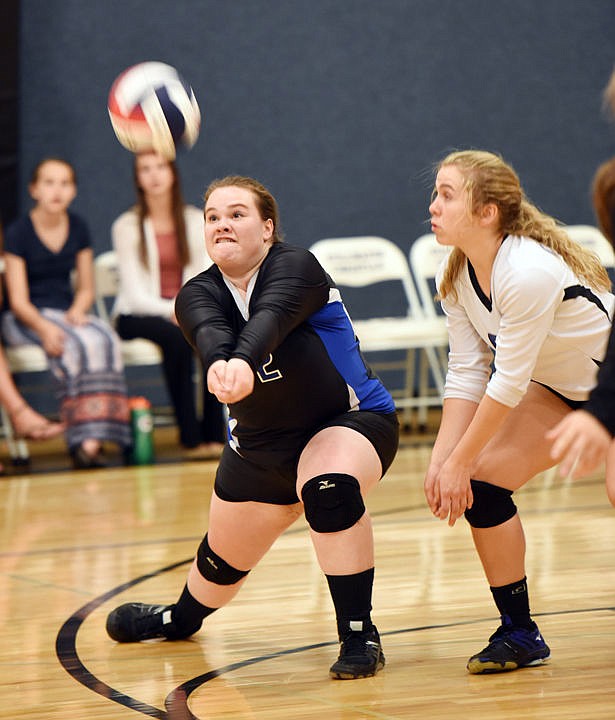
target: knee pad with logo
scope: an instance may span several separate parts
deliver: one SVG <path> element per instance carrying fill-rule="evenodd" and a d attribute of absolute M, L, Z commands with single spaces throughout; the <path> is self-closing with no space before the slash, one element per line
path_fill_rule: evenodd
<path fill-rule="evenodd" d="M 359 482 L 352 476 L 340 473 L 330 473 L 317 476 L 307 481 L 301 492 L 307 522 L 314 531 L 322 533 L 338 532 L 352 527 L 365 513 L 365 507 L 361 493 Z"/>
<path fill-rule="evenodd" d="M 196 558 L 199 571 L 204 578 L 218 585 L 230 585 L 234 584 L 247 575 L 249 571 L 242 571 L 235 568 L 230 565 L 219 556 L 210 548 L 206 534 L 198 549 Z"/>

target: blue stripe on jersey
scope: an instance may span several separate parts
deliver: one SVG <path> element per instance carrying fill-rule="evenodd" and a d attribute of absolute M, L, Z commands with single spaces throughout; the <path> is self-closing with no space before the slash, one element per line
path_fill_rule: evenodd
<path fill-rule="evenodd" d="M 592 302 L 608 317 L 608 312 L 599 297 L 589 288 L 579 285 L 565 287 L 563 301 L 574 299 L 579 297 L 583 297 Z"/>
<path fill-rule="evenodd" d="M 370 377 L 364 362 L 350 321 L 342 302 L 338 300 L 330 300 L 327 305 L 309 317 L 307 322 L 319 336 L 328 354 L 337 370 L 357 396 L 359 403 L 358 409 L 384 413 L 394 412 L 395 406 L 392 397 L 377 377 Z"/>

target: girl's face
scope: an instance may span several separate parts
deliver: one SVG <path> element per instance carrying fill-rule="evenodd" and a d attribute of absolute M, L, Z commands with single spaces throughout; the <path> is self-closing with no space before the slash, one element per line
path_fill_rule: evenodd
<path fill-rule="evenodd" d="M 38 169 L 36 178 L 29 186 L 30 195 L 36 201 L 37 206 L 50 213 L 55 214 L 65 212 L 75 197 L 77 191 L 72 168 L 63 162 L 50 160 L 43 163 Z"/>
<path fill-rule="evenodd" d="M 263 220 L 257 207 L 253 193 L 245 188 L 234 186 L 216 188 L 208 198 L 205 210 L 205 234 L 206 248 L 211 259 L 220 268 L 222 272 L 232 278 L 247 276 L 259 266 L 269 250 L 273 233 L 273 223 L 271 219 Z"/>
<path fill-rule="evenodd" d="M 174 180 L 173 171 L 168 161 L 161 155 L 152 152 L 139 154 L 136 159 L 136 176 L 138 185 L 146 196 L 154 197 L 169 194 L 172 188 Z"/>
<path fill-rule="evenodd" d="M 438 242 L 444 245 L 463 246 L 467 237 L 471 236 L 479 220 L 474 216 L 469 214 L 467 204 L 467 196 L 464 187 L 465 178 L 457 167 L 453 165 L 444 165 L 437 173 L 434 192 L 429 209 L 431 217 L 431 228 Z"/>

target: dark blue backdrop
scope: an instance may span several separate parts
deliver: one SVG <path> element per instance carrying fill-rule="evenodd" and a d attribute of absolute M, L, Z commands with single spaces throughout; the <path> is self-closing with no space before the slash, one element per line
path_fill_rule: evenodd
<path fill-rule="evenodd" d="M 502 153 L 517 169 L 531 199 L 566 223 L 594 223 L 588 187 L 597 164 L 615 152 L 615 128 L 601 110 L 601 95 L 615 62 L 615 2 L 611 0 L 464 0 L 173 0 L 104 0 L 21 0 L 19 197 L 21 213 L 29 208 L 26 185 L 31 167 L 44 155 L 60 153 L 76 165 L 80 193 L 73 207 L 89 220 L 97 253 L 110 247 L 109 228 L 114 218 L 133 202 L 130 155 L 115 139 L 106 112 L 107 93 L 115 77 L 128 66 L 144 60 L 159 60 L 176 66 L 194 88 L 205 118 L 201 136 L 194 149 L 179 159 L 187 200 L 199 205 L 204 188 L 212 178 L 231 173 L 254 175 L 270 187 L 279 200 L 286 239 L 306 247 L 323 237 L 369 234 L 384 235 L 407 250 L 413 239 L 425 232 L 433 164 L 452 148 L 480 147 Z M 364 293 L 354 299 L 353 314 L 359 315 L 381 298 Z"/>
<path fill-rule="evenodd" d="M 517 169 L 531 198 L 544 209 L 568 223 L 594 222 L 588 188 L 596 164 L 615 152 L 615 131 L 601 110 L 601 93 L 615 62 L 615 3 L 611 0 L 517 0 L 511 3 L 488 0 L 207 0 L 110 0 L 90 4 L 79 0 L 21 0 L 21 44 L 20 198 L 22 211 L 29 207 L 25 185 L 31 167 L 43 154 L 60 153 L 76 164 L 80 193 L 73 207 L 89 220 L 98 252 L 108 248 L 110 222 L 133 201 L 130 155 L 115 140 L 106 112 L 106 97 L 113 79 L 126 66 L 153 58 L 175 65 L 193 86 L 204 115 L 203 133 L 194 149 L 179 160 L 187 198 L 197 204 L 209 179 L 229 172 L 254 175 L 270 186 L 280 203 L 287 240 L 306 246 L 323 237 L 372 233 L 387 236 L 404 248 L 425 229 L 433 163 L 450 149 L 472 146 L 501 152 Z"/>

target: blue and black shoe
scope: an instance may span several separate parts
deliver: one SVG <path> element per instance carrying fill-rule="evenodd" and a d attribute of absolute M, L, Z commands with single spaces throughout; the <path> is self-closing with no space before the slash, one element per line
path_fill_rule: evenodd
<path fill-rule="evenodd" d="M 524 667 L 533 666 L 545 663 L 550 658 L 550 650 L 542 637 L 537 625 L 532 621 L 530 628 L 514 626 L 507 616 L 502 616 L 502 624 L 490 638 L 488 646 L 468 660 L 467 669 L 472 674 L 493 673 L 509 671 Z"/>

